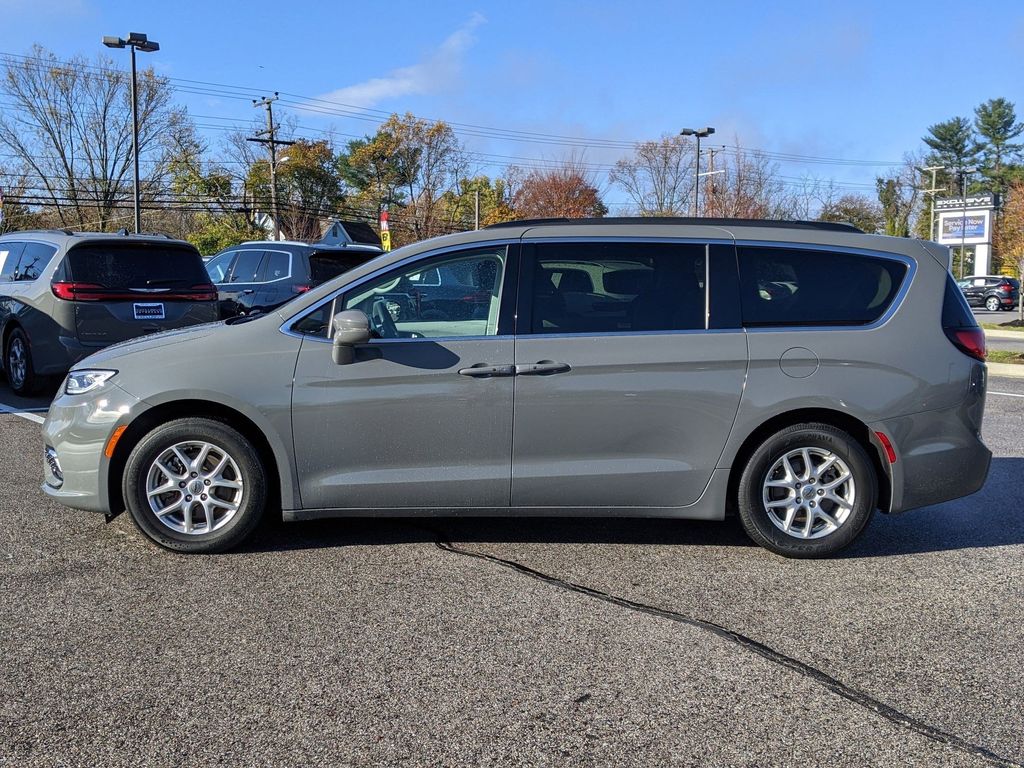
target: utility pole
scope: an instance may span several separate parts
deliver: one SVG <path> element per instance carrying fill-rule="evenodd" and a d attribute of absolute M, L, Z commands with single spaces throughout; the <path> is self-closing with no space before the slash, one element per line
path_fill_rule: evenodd
<path fill-rule="evenodd" d="M 267 129 L 257 133 L 255 137 L 247 138 L 247 141 L 266 144 L 269 150 L 270 158 L 270 186 L 274 241 L 280 240 L 280 229 L 277 182 L 277 147 L 294 145 L 295 141 L 284 141 L 276 139 L 276 132 L 277 128 L 274 123 L 272 108 L 272 103 L 278 99 L 279 95 L 276 91 L 272 97 L 263 97 L 257 100 L 253 100 L 253 107 L 265 107 L 267 119 Z"/>
<path fill-rule="evenodd" d="M 475 192 L 475 210 L 474 214 L 475 230 L 479 230 L 480 226 L 480 192 L 478 188 Z"/>
<path fill-rule="evenodd" d="M 715 173 L 714 161 L 715 155 L 718 150 L 713 147 L 708 149 L 709 161 L 709 166 L 708 177 L 709 175 L 708 189 L 706 193 L 706 197 L 710 196 L 710 205 L 706 205 L 706 214 L 710 211 L 710 215 L 714 216 L 716 212 L 715 199 L 715 182 L 713 177 Z"/>
<path fill-rule="evenodd" d="M 924 168 L 917 168 L 917 170 L 923 173 L 931 172 L 931 187 L 923 192 L 930 197 L 931 201 L 930 206 L 930 230 L 929 239 L 936 240 L 935 225 L 935 194 L 940 191 L 946 191 L 945 187 L 940 189 L 936 187 L 937 179 L 937 172 L 941 170 L 947 170 L 942 166 L 932 166 Z"/>

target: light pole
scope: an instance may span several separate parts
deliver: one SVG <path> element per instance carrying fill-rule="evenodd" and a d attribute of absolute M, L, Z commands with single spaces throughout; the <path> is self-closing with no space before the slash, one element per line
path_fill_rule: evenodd
<path fill-rule="evenodd" d="M 700 172 L 699 168 L 700 154 L 700 142 L 701 138 L 705 138 L 715 133 L 715 129 L 709 126 L 700 129 L 685 128 L 679 132 L 681 136 L 696 136 L 695 182 L 694 203 L 694 215 L 699 217 L 699 182 Z"/>
<path fill-rule="evenodd" d="M 137 74 L 136 69 L 136 49 L 146 52 L 156 52 L 161 48 L 157 42 L 149 40 L 145 34 L 132 32 L 126 40 L 116 36 L 104 36 L 102 41 L 105 46 L 111 48 L 131 48 L 131 98 L 133 133 L 133 175 L 134 219 L 134 230 L 137 235 L 141 229 L 139 152 L 138 139 Z"/>
<path fill-rule="evenodd" d="M 968 175 L 976 172 L 977 168 L 975 166 L 960 168 L 963 205 L 963 209 L 961 231 L 961 249 L 960 254 L 961 258 L 960 269 L 960 280 L 964 278 L 966 246 L 966 232 L 967 210 L 968 205 L 967 200 L 967 181 Z"/>

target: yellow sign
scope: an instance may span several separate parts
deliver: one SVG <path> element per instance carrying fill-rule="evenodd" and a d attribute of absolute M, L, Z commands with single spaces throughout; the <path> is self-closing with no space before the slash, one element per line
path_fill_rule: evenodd
<path fill-rule="evenodd" d="M 387 252 L 391 250 L 391 245 L 390 232 L 386 229 L 380 232 L 380 236 L 381 244 L 384 251 Z"/>

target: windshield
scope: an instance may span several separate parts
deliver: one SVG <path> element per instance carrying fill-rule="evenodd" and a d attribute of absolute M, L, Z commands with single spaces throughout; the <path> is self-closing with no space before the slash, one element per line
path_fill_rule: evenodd
<path fill-rule="evenodd" d="M 106 243 L 90 243 L 74 247 L 65 258 L 70 280 L 116 289 L 186 287 L 210 283 L 199 252 L 185 245 L 153 242 L 110 242 Z"/>

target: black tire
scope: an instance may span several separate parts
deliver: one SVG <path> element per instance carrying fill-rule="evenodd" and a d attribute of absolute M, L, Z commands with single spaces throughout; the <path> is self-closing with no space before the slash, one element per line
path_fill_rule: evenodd
<path fill-rule="evenodd" d="M 131 518 L 142 533 L 159 546 L 179 553 L 213 553 L 225 551 L 240 544 L 255 531 L 264 516 L 267 502 L 267 483 L 266 470 L 256 450 L 249 440 L 232 428 L 221 422 L 203 418 L 186 418 L 165 423 L 155 428 L 136 445 L 128 459 L 122 481 L 122 492 Z M 173 446 L 191 441 L 208 443 L 230 456 L 238 470 L 241 499 L 237 509 L 229 519 L 218 526 L 217 511 L 213 513 L 213 531 L 186 533 L 178 531 L 163 522 L 150 507 L 147 492 L 147 479 L 154 462 Z M 205 514 L 197 508 L 200 503 L 197 498 L 191 507 L 207 525 Z M 182 482 L 195 482 L 187 477 Z M 167 520 L 177 522 L 173 516 Z"/>
<path fill-rule="evenodd" d="M 807 423 L 790 426 L 777 432 L 762 443 L 750 457 L 742 473 L 738 489 L 738 511 L 744 530 L 755 543 L 781 556 L 793 558 L 817 558 L 831 556 L 849 545 L 860 535 L 874 514 L 878 496 L 878 480 L 872 461 L 860 443 L 842 429 L 824 423 Z M 838 527 L 818 538 L 803 538 L 786 532 L 773 522 L 764 500 L 764 484 L 769 478 L 769 473 L 785 455 L 803 448 L 823 450 L 834 454 L 849 468 L 854 486 L 852 509 Z M 812 519 L 812 525 L 826 527 L 825 522 Z M 807 498 L 821 504 L 816 494 Z M 830 507 L 828 512 L 835 514 L 840 507 Z M 804 506 L 802 519 L 807 520 L 807 510 Z"/>
<path fill-rule="evenodd" d="M 4 368 L 7 380 L 13 392 L 20 396 L 29 396 L 38 391 L 40 384 L 40 379 L 34 371 L 30 342 L 21 328 L 15 328 L 9 336 L 4 351 Z M 18 354 L 23 355 L 24 367 L 24 374 L 12 370 L 15 364 L 14 357 Z"/>

